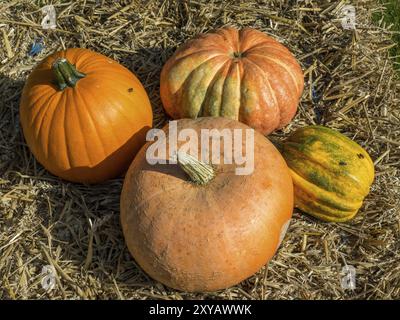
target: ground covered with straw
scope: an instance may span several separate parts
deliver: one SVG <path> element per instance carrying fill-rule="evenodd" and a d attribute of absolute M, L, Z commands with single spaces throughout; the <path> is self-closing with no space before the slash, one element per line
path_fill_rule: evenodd
<path fill-rule="evenodd" d="M 0 283 L 0 299 L 83 299 L 299 299 L 400 299 L 400 217 L 399 213 L 400 117 L 400 81 L 394 70 L 390 52 L 392 35 L 382 21 L 373 22 L 372 16 L 382 11 L 382 5 L 375 1 L 351 1 L 356 8 L 356 30 L 343 30 L 339 16 L 346 1 L 327 0 L 219 1 L 214 0 L 172 1 L 52 1 L 57 11 L 57 30 L 42 30 L 40 23 L 43 17 L 40 9 L 47 1 L 9 1 L 0 1 Z M 353 221 L 341 224 L 320 222 L 296 210 L 291 224 L 281 248 L 272 261 L 255 275 L 234 287 L 217 292 L 197 294 L 174 291 L 152 280 L 135 264 L 124 243 L 119 220 L 119 199 L 123 178 L 98 185 L 89 186 L 62 181 L 48 173 L 35 160 L 26 145 L 19 124 L 18 111 L 21 92 L 25 80 L 32 68 L 48 54 L 68 47 L 87 47 L 113 58 L 137 74 L 149 94 L 155 115 L 154 125 L 159 128 L 168 120 L 162 108 L 159 96 L 159 75 L 163 64 L 179 45 L 195 35 L 226 25 L 257 28 L 274 37 L 290 48 L 299 60 L 305 73 L 306 86 L 296 119 L 288 126 L 270 137 L 276 143 L 298 127 L 313 124 L 324 124 L 340 131 L 366 148 L 376 164 L 376 179 L 362 209 Z M 41 286 L 43 267 L 50 265 L 56 270 L 56 285 L 48 292 Z M 345 265 L 354 266 L 356 273 L 356 286 L 354 290 L 344 289 L 341 284 Z M 42 37 L 44 49 L 33 57 L 29 55 L 33 43 Z"/>

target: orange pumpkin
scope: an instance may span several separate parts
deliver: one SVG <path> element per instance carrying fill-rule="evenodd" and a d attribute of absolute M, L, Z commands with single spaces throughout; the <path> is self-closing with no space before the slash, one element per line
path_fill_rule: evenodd
<path fill-rule="evenodd" d="M 38 161 L 53 174 L 69 181 L 91 183 L 100 182 L 117 176 L 125 171 L 137 152 L 144 143 L 147 130 L 152 126 L 152 109 L 146 92 L 139 80 L 129 70 L 110 58 L 86 49 L 74 48 L 52 54 L 36 67 L 27 79 L 22 95 L 20 106 L 20 120 L 27 144 Z"/>
<path fill-rule="evenodd" d="M 136 156 L 126 175 L 121 196 L 121 223 L 128 248 L 139 265 L 153 278 L 171 287 L 186 291 L 211 291 L 232 286 L 252 275 L 271 259 L 277 250 L 289 224 L 293 209 L 293 185 L 289 170 L 282 156 L 268 139 L 254 131 L 254 143 L 248 150 L 244 139 L 241 150 L 246 150 L 244 157 L 249 157 L 247 150 L 254 151 L 254 171 L 248 175 L 237 175 L 236 168 L 243 167 L 232 162 L 212 165 L 178 152 L 178 164 L 149 164 L 147 154 L 160 140 L 147 143 Z M 177 121 L 177 136 L 189 129 L 198 136 L 206 129 L 233 134 L 234 131 L 252 129 L 241 123 L 230 119 L 205 117 L 197 119 L 183 119 Z M 236 152 L 231 143 L 231 151 L 222 146 L 226 142 L 220 140 L 219 148 L 215 147 L 208 159 L 225 158 L 225 152 Z M 164 130 L 167 143 L 175 131 L 166 126 Z M 198 153 L 202 152 L 201 146 L 191 139 L 190 144 Z M 187 142 L 178 142 L 178 150 Z M 164 159 L 171 160 L 167 155 Z"/>
<path fill-rule="evenodd" d="M 265 134 L 269 133 L 288 124 L 295 115 L 299 100 L 302 94 L 304 85 L 303 73 L 297 61 L 287 48 L 274 39 L 259 31 L 248 28 L 239 31 L 233 28 L 222 28 L 213 33 L 203 34 L 191 40 L 179 48 L 171 58 L 167 61 L 162 70 L 160 84 L 160 90 L 162 102 L 167 113 L 174 119 L 185 118 L 195 118 L 203 116 L 222 116 L 241 121 Z"/>

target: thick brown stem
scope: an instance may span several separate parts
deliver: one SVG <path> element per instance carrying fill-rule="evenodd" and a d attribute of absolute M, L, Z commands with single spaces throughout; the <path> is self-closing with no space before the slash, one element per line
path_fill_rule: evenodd
<path fill-rule="evenodd" d="M 186 153 L 182 152 L 178 152 L 177 157 L 177 161 L 180 166 L 185 172 L 189 177 L 192 182 L 199 185 L 205 185 L 211 181 L 215 176 L 215 170 L 211 165 L 198 160 L 198 159 Z"/>

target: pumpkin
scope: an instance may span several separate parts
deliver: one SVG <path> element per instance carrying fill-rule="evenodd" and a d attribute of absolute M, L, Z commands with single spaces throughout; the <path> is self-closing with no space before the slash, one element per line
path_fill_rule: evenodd
<path fill-rule="evenodd" d="M 261 32 L 250 28 L 239 30 L 232 28 L 222 28 L 212 33 L 202 34 L 181 46 L 167 62 L 162 69 L 160 81 L 160 92 L 163 105 L 167 113 L 174 119 L 185 118 L 195 118 L 203 116 L 221 116 L 240 121 L 254 128 L 264 134 L 268 134 L 275 130 L 283 127 L 289 123 L 296 113 L 298 103 L 303 91 L 304 83 L 304 77 L 300 66 L 289 50 L 277 41 Z"/>
<path fill-rule="evenodd" d="M 132 255 L 145 272 L 153 278 L 170 287 L 185 291 L 198 292 L 211 291 L 228 287 L 236 284 L 255 273 L 274 255 L 287 229 L 293 210 L 293 185 L 287 165 L 279 152 L 264 136 L 256 132 L 254 136 L 254 142 L 246 156 L 254 150 L 254 171 L 249 175 L 236 175 L 236 169 L 242 165 L 227 161 L 216 164 L 212 160 L 217 153 L 224 160 L 225 152 L 220 139 L 220 147 L 215 147 L 208 159 L 196 157 L 192 152 L 178 152 L 177 163 L 169 162 L 172 158 L 167 155 L 163 158 L 168 160 L 166 164 L 150 164 L 145 155 L 156 142 L 148 142 L 136 156 L 126 175 L 120 200 L 121 214 L 121 223 L 127 246 Z M 189 130 L 200 136 L 203 129 L 216 130 L 231 133 L 238 129 L 256 131 L 233 119 L 205 117 L 197 119 L 187 119 L 177 120 L 177 135 Z M 174 135 L 167 125 L 164 129 L 167 144 Z M 188 144 L 200 153 L 200 147 L 191 140 Z M 246 140 L 237 145 L 245 148 Z M 183 142 L 178 142 L 178 148 L 183 148 Z"/>
<path fill-rule="evenodd" d="M 115 61 L 100 54 L 86 49 L 74 48 L 52 54 L 42 61 L 30 74 L 25 84 L 20 104 L 20 120 L 26 142 L 36 159 L 49 171 L 55 175 L 69 181 L 91 183 L 99 182 L 118 176 L 126 170 L 137 152 L 145 142 L 146 131 L 152 126 L 152 109 L 147 95 L 140 81 L 127 69 Z"/>
<path fill-rule="evenodd" d="M 369 192 L 370 187 L 374 179 L 374 165 L 368 153 L 358 144 L 339 132 L 323 126 L 307 126 L 296 131 L 286 140 L 283 146 L 283 155 L 290 169 L 293 179 L 295 194 L 295 205 L 303 211 L 324 221 L 341 222 L 349 220 L 355 216 L 362 204 L 365 197 Z"/>

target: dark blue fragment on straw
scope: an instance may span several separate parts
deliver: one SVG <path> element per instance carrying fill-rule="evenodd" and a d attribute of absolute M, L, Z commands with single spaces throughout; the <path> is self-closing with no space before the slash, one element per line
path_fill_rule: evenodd
<path fill-rule="evenodd" d="M 314 103 L 317 103 L 320 99 L 319 95 L 313 85 L 312 84 L 311 91 L 312 95 L 312 99 Z"/>
<path fill-rule="evenodd" d="M 33 43 L 30 51 L 29 52 L 29 56 L 33 56 L 32 57 L 38 54 L 42 51 L 44 47 L 43 38 L 36 38 Z"/>

